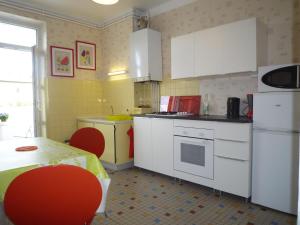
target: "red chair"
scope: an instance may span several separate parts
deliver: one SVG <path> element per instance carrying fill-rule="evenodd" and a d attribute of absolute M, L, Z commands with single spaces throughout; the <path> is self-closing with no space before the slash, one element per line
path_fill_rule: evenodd
<path fill-rule="evenodd" d="M 94 154 L 99 158 L 103 153 L 105 146 L 105 142 L 103 134 L 98 130 L 94 128 L 88 127 L 86 128 L 82 128 L 76 131 L 72 136 L 69 143 L 71 146 L 76 147 Z"/>
<path fill-rule="evenodd" d="M 101 202 L 102 196 L 102 190 L 101 185 L 95 175 L 79 167 L 68 165 L 60 165 L 56 166 L 49 166 L 37 168 L 26 172 L 15 178 L 10 184 L 5 194 L 4 201 L 4 211 L 13 224 L 18 225 L 79 225 L 90 224 Z"/>

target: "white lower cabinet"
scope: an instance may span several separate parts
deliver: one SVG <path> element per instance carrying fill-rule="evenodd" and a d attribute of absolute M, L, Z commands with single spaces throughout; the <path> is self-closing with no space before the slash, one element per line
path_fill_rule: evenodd
<path fill-rule="evenodd" d="M 250 180 L 251 176 L 250 171 L 251 171 L 250 162 L 238 159 L 231 158 L 227 158 L 222 156 L 218 156 L 214 155 L 215 171 L 215 189 L 227 192 L 233 194 L 241 196 L 247 198 L 249 198 L 251 194 L 250 187 Z"/>
<path fill-rule="evenodd" d="M 135 133 L 134 142 L 135 154 L 134 161 L 134 165 L 138 167 L 153 171 L 167 175 L 172 176 L 173 174 L 173 120 L 171 119 L 147 118 L 143 117 L 134 117 L 134 135 Z"/>
<path fill-rule="evenodd" d="M 134 120 L 134 164 L 135 166 L 149 170 L 153 170 L 154 165 L 153 160 L 152 142 L 151 139 L 151 120 L 150 118 L 142 117 L 135 117 Z"/>
<path fill-rule="evenodd" d="M 173 120 L 171 119 L 164 119 L 154 118 L 150 120 L 152 124 L 151 134 L 153 157 L 153 161 L 154 165 L 153 170 L 156 172 L 171 176 L 173 176 Z"/>
<path fill-rule="evenodd" d="M 216 123 L 216 134 L 214 154 L 214 169 L 215 189 L 244 197 L 249 198 L 251 194 L 251 159 L 252 135 L 251 128 L 252 130 L 252 125 L 248 123 L 242 124 L 220 123 Z"/>
<path fill-rule="evenodd" d="M 197 121 L 165 119 L 141 117 L 134 117 L 134 136 L 135 157 L 134 162 L 135 166 L 167 175 L 172 176 L 192 182 L 204 185 L 226 192 L 247 198 L 251 196 L 251 180 L 252 124 L 250 123 L 240 123 Z M 193 135 L 193 131 L 203 127 L 203 130 L 211 132 L 211 136 L 214 136 L 213 145 L 213 155 L 207 163 L 210 163 L 213 168 L 213 175 L 211 179 L 206 178 L 202 176 L 198 176 L 197 173 L 174 170 L 174 135 L 177 126 L 186 127 Z"/>

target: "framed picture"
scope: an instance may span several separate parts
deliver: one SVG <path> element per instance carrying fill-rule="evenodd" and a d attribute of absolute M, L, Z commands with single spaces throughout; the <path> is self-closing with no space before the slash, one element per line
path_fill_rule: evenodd
<path fill-rule="evenodd" d="M 51 75 L 53 76 L 70 77 L 74 77 L 74 53 L 73 49 L 60 47 L 54 46 L 50 46 L 51 58 Z"/>
<path fill-rule="evenodd" d="M 76 41 L 76 66 L 78 69 L 95 70 L 96 70 L 96 44 L 85 42 L 80 41 Z"/>

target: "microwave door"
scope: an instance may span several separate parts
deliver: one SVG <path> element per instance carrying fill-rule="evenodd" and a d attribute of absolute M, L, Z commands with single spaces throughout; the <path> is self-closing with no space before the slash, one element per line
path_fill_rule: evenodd
<path fill-rule="evenodd" d="M 274 70 L 267 73 L 262 77 L 262 82 L 266 85 L 271 86 L 269 87 L 288 89 L 293 89 L 297 88 L 298 84 L 298 66 L 287 66 L 289 67 L 285 67 Z"/>

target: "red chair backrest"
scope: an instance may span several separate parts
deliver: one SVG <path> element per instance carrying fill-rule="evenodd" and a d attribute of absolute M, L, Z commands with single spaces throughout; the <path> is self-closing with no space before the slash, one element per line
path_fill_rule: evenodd
<path fill-rule="evenodd" d="M 103 134 L 98 130 L 94 128 L 88 127 L 86 128 L 82 128 L 76 131 L 72 136 L 70 140 L 70 145 L 92 153 L 96 155 L 97 155 L 98 158 L 102 155 L 105 147 L 105 142 Z"/>
<path fill-rule="evenodd" d="M 37 168 L 26 172 L 18 176 L 11 182 L 5 194 L 4 201 L 4 210 L 8 218 L 16 225 L 83 225 L 92 221 L 96 211 L 100 204 L 102 197 L 102 189 L 97 177 L 88 171 L 76 166 L 63 165 L 57 166 L 49 166 Z"/>

